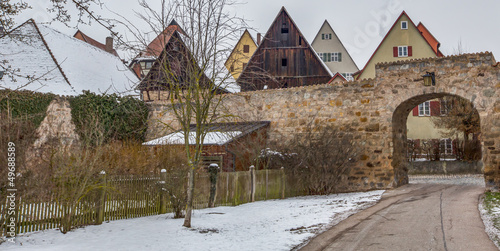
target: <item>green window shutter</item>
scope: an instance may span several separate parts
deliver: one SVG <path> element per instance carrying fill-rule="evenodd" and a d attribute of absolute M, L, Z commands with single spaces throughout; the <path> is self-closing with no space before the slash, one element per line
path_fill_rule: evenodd
<path fill-rule="evenodd" d="M 328 58 L 328 62 L 331 62 L 331 53 L 327 53 Z"/>
<path fill-rule="evenodd" d="M 342 60 L 342 55 L 339 51 L 338 56 L 338 62 L 341 62 Z"/>

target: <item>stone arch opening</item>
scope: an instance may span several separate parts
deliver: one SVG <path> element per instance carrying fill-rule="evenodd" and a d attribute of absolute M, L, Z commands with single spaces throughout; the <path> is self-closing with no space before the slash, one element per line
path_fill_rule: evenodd
<path fill-rule="evenodd" d="M 392 117 L 392 151 L 393 151 L 391 164 L 394 171 L 394 178 L 395 186 L 403 185 L 408 183 L 408 177 L 409 161 L 407 155 L 408 150 L 407 137 L 407 121 L 408 115 L 415 107 L 424 102 L 435 99 L 439 99 L 448 96 L 455 97 L 461 100 L 465 100 L 472 105 L 474 113 L 479 117 L 479 113 L 470 100 L 460 96 L 447 93 L 430 93 L 421 95 L 415 96 L 401 103 L 395 110 Z M 481 149 L 478 153 L 482 153 Z"/>

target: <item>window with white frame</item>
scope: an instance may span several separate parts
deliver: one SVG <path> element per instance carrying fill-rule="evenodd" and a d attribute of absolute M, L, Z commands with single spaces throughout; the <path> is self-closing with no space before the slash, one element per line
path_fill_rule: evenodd
<path fill-rule="evenodd" d="M 408 25 L 407 21 L 401 21 L 401 29 L 408 29 Z"/>
<path fill-rule="evenodd" d="M 445 98 L 441 98 L 440 101 L 440 115 L 445 116 L 448 114 L 450 108 L 451 108 L 449 100 L 448 100 Z"/>
<path fill-rule="evenodd" d="M 408 46 L 398 46 L 398 57 L 407 57 L 408 55 Z"/>
<path fill-rule="evenodd" d="M 430 116 L 430 101 L 426 101 L 423 103 L 419 104 L 418 109 L 418 115 L 421 116 Z"/>
<path fill-rule="evenodd" d="M 332 53 L 318 53 L 318 55 L 324 63 L 325 62 L 341 62 L 341 53 L 339 52 L 336 52 Z"/>
<path fill-rule="evenodd" d="M 448 139 L 441 139 L 440 141 L 440 145 L 441 155 L 443 155 L 443 157 L 447 156 L 451 156 L 453 153 L 452 139 L 446 138 Z"/>
<path fill-rule="evenodd" d="M 353 75 L 353 73 L 341 73 L 342 76 L 348 81 L 352 81 L 354 80 Z"/>
<path fill-rule="evenodd" d="M 332 60 L 330 61 L 335 62 L 339 62 L 339 53 L 335 52 L 336 53 L 331 53 L 332 57 L 331 55 Z"/>

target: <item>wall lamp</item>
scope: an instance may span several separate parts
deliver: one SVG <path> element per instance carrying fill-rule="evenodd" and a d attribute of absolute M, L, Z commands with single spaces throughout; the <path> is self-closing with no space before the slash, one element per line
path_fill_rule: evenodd
<path fill-rule="evenodd" d="M 435 86 L 435 73 L 433 72 L 426 72 L 426 74 L 422 76 L 424 81 L 424 86 Z"/>

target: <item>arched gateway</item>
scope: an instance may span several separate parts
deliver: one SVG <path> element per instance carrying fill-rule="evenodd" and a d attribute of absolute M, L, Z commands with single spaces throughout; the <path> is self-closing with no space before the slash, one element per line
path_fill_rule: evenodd
<path fill-rule="evenodd" d="M 500 186 L 500 67 L 491 53 L 480 53 L 438 58 L 432 58 L 380 64 L 376 68 L 377 78 L 340 84 L 330 84 L 239 93 L 227 95 L 221 112 L 234 114 L 241 120 L 266 120 L 271 121 L 269 136 L 271 140 L 290 136 L 308 129 L 308 125 L 333 125 L 353 132 L 360 145 L 363 153 L 350 175 L 347 190 L 360 190 L 396 187 L 407 183 L 406 136 L 406 119 L 411 109 L 423 101 L 448 95 L 459 96 L 471 102 L 479 114 L 481 127 L 482 159 L 487 189 L 497 190 Z M 151 107 L 152 116 L 148 138 L 164 136 L 158 133 L 158 120 L 168 123 L 174 121 L 172 115 L 164 112 L 169 104 L 153 103 Z M 426 86 L 422 76 L 429 72 L 435 72 L 435 85 Z"/>

